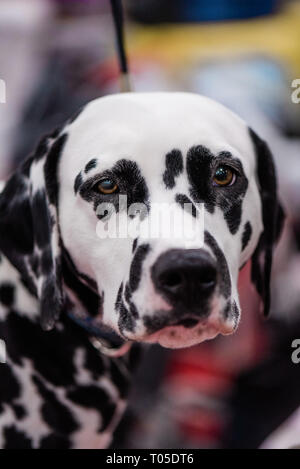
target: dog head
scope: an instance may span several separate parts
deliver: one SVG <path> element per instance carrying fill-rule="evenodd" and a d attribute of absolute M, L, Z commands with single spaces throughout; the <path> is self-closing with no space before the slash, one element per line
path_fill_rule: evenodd
<path fill-rule="evenodd" d="M 183 93 L 117 94 L 93 101 L 62 128 L 41 142 L 36 152 L 9 181 L 0 199 L 0 247 L 20 271 L 28 286 L 40 299 L 42 326 L 51 330 L 63 309 L 82 309 L 128 340 L 157 343 L 172 348 L 190 346 L 221 334 L 230 334 L 237 328 L 240 317 L 237 281 L 239 271 L 249 258 L 253 258 L 252 278 L 264 302 L 266 315 L 270 307 L 269 287 L 273 248 L 280 231 L 283 217 L 278 198 L 273 160 L 266 144 L 235 115 L 224 107 L 204 97 Z"/>

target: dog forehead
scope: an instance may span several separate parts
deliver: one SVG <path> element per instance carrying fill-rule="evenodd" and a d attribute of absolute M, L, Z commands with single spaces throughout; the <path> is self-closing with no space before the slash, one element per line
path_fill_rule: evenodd
<path fill-rule="evenodd" d="M 214 154 L 224 151 L 230 151 L 248 165 L 254 164 L 254 154 L 247 127 L 243 120 L 222 105 L 208 98 L 190 93 L 170 93 L 129 93 L 119 94 L 97 99 L 89 103 L 74 121 L 70 125 L 68 131 L 68 140 L 65 148 L 64 157 L 66 167 L 74 174 L 78 174 L 93 157 L 99 160 L 101 169 L 106 169 L 110 167 L 118 160 L 122 158 L 134 159 L 144 165 L 157 163 L 160 169 L 159 159 L 164 164 L 166 154 L 173 149 L 179 149 L 185 155 L 192 146 L 205 145 Z"/>

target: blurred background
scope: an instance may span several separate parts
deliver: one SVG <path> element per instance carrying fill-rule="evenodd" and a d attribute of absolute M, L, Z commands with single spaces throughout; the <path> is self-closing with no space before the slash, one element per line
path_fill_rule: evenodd
<path fill-rule="evenodd" d="M 134 87 L 138 91 L 169 90 L 185 90 L 203 94 L 218 100 L 241 115 L 270 145 L 277 164 L 281 196 L 289 217 L 274 262 L 272 318 L 266 323 L 258 313 L 258 300 L 249 282 L 249 264 L 240 274 L 240 293 L 243 307 L 242 322 L 239 330 L 234 336 L 218 339 L 190 349 L 173 352 L 156 347 L 147 348 L 133 387 L 129 408 L 113 444 L 114 448 L 284 448 L 300 446 L 300 366 L 292 362 L 292 341 L 300 337 L 300 109 L 300 104 L 292 103 L 292 81 L 300 77 L 300 1 L 260 0 L 125 0 L 127 27 L 127 43 Z M 0 178 L 4 178 L 31 152 L 41 136 L 58 126 L 88 100 L 119 90 L 118 65 L 115 50 L 115 38 L 108 0 L 0 0 L 0 78 L 6 82 L 6 104 L 0 103 Z"/>

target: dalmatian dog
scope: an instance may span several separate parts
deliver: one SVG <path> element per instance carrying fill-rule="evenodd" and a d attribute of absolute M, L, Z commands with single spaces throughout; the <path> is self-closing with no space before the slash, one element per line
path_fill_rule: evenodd
<path fill-rule="evenodd" d="M 139 343 L 157 343 L 168 348 L 188 347 L 223 334 L 232 334 L 239 324 L 240 312 L 237 284 L 239 270 L 252 257 L 252 279 L 263 301 L 265 314 L 270 310 L 269 288 L 273 248 L 281 230 L 283 213 L 277 197 L 276 177 L 272 157 L 266 144 L 238 117 L 218 103 L 201 96 L 185 93 L 130 93 L 101 98 L 90 103 L 62 127 L 43 139 L 37 149 L 9 179 L 0 195 L 0 338 L 6 343 L 6 363 L 0 365 L 0 448 L 103 448 L 108 446 L 126 405 L 126 398 L 138 357 Z M 173 229 L 160 231 L 160 224 L 164 225 L 172 205 Z M 188 227 L 191 237 L 181 232 L 183 222 Z M 112 225 L 118 227 L 118 235 L 111 236 Z M 148 226 L 157 227 L 155 237 Z M 157 218 L 157 212 L 162 208 L 162 218 Z"/>

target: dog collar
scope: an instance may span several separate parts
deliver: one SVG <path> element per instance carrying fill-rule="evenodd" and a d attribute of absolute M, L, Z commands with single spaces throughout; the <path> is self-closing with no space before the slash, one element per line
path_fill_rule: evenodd
<path fill-rule="evenodd" d="M 109 327 L 104 326 L 94 319 L 86 315 L 82 314 L 68 312 L 68 317 L 80 327 L 88 333 L 90 342 L 96 349 L 102 353 L 111 357 L 117 357 L 123 355 L 130 348 L 130 344 L 120 337 L 113 331 L 108 328 Z"/>

